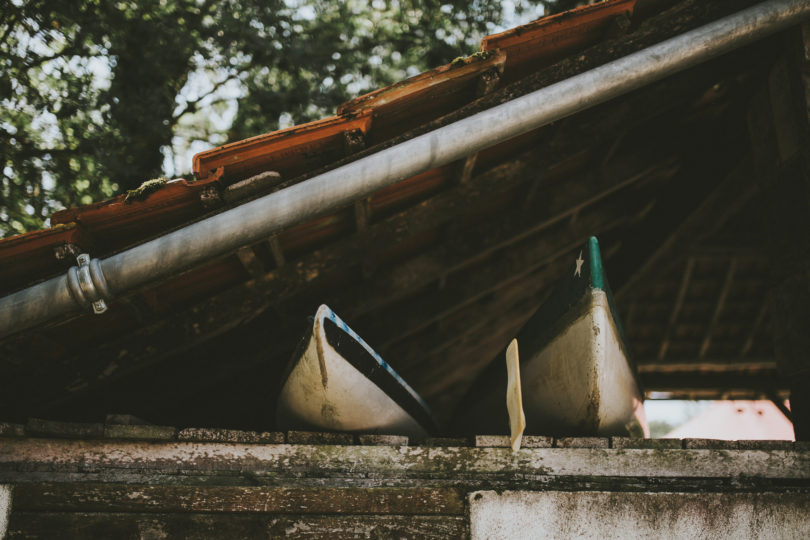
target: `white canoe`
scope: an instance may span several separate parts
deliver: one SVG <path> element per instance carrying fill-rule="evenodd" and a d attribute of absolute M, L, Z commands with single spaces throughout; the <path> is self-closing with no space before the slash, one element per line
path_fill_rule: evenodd
<path fill-rule="evenodd" d="M 603 269 L 597 239 L 592 237 L 584 247 L 567 274 L 557 285 L 549 298 L 523 327 L 516 337 L 520 353 L 520 369 L 521 391 L 526 423 L 525 434 L 564 435 L 597 435 L 650 436 L 644 412 L 642 393 L 624 341 L 622 331 Z M 506 433 L 508 429 L 505 402 L 505 384 L 504 355 L 499 355 L 482 375 L 464 400 L 459 417 L 459 431 L 469 433 Z"/>
<path fill-rule="evenodd" d="M 411 440 L 420 440 L 435 432 L 435 422 L 429 408 L 416 392 L 367 344 L 353 331 L 326 305 L 320 305 L 312 324 L 293 357 L 288 368 L 279 397 L 276 415 L 279 428 L 364 433 L 407 435 Z"/>

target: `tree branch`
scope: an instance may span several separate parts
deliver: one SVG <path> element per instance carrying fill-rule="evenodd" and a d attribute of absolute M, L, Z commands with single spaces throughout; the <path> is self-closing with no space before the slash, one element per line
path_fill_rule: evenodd
<path fill-rule="evenodd" d="M 188 113 L 192 112 L 196 112 L 201 101 L 213 94 L 219 89 L 230 81 L 238 79 L 238 74 L 234 74 L 214 84 L 211 90 L 203 95 L 194 100 L 188 101 L 183 109 L 178 113 L 173 115 L 172 120 L 176 122 L 179 118 Z M 225 98 L 219 98 L 208 105 L 212 105 L 216 103 L 227 101 Z"/>

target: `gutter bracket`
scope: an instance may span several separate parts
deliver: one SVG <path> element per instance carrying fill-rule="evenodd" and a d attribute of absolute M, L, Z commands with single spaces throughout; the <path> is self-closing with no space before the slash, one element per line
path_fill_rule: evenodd
<path fill-rule="evenodd" d="M 105 300 L 111 297 L 107 283 L 102 271 L 99 259 L 92 259 L 88 253 L 82 253 L 77 256 L 78 267 L 74 266 L 67 271 L 67 284 L 72 298 L 82 307 L 92 306 L 93 312 L 98 315 L 108 310 Z"/>

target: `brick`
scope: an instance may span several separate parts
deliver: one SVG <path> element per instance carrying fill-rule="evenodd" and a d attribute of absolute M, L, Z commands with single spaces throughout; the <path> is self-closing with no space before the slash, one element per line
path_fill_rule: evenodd
<path fill-rule="evenodd" d="M 84 423 L 52 421 L 33 418 L 29 418 L 25 427 L 26 434 L 30 436 L 66 438 L 99 438 L 103 437 L 104 431 L 104 426 L 99 423 Z"/>
<path fill-rule="evenodd" d="M 287 442 L 291 444 L 322 444 L 345 445 L 352 445 L 354 441 L 352 434 L 344 433 L 318 432 L 296 431 L 289 431 L 287 434 Z"/>
<path fill-rule="evenodd" d="M 477 435 L 475 438 L 475 447 L 510 447 L 511 443 L 508 436 L 500 435 Z"/>
<path fill-rule="evenodd" d="M 359 435 L 358 440 L 361 445 L 376 446 L 407 446 L 409 441 L 408 436 L 388 435 Z"/>
<path fill-rule="evenodd" d="M 562 438 L 557 438 L 555 441 L 557 448 L 609 448 L 609 439 L 606 437 L 564 437 Z"/>
<path fill-rule="evenodd" d="M 430 437 L 423 441 L 420 446 L 433 447 L 468 447 L 472 445 L 471 440 L 465 437 Z"/>
<path fill-rule="evenodd" d="M 737 441 L 738 445 L 741 450 L 760 450 L 764 451 L 775 450 L 791 450 L 795 447 L 793 441 L 783 440 L 743 440 Z"/>
<path fill-rule="evenodd" d="M 684 439 L 684 449 L 707 449 L 730 450 L 734 450 L 739 448 L 738 441 L 734 441 L 713 439 L 708 439 L 699 438 L 695 439 Z"/>
<path fill-rule="evenodd" d="M 523 448 L 549 448 L 553 447 L 553 443 L 554 441 L 553 437 L 547 436 L 527 435 L 529 436 L 523 436 L 521 446 Z"/>
<path fill-rule="evenodd" d="M 509 436 L 495 435 L 480 435 L 476 437 L 475 443 L 476 447 L 511 447 L 511 442 Z M 521 441 L 521 448 L 551 448 L 553 445 L 553 438 L 545 436 L 525 435 Z"/>
<path fill-rule="evenodd" d="M 615 449 L 681 449 L 683 446 L 681 439 L 668 438 L 654 439 L 635 438 L 623 437 L 611 437 L 611 447 Z"/>
<path fill-rule="evenodd" d="M 176 428 L 168 426 L 140 425 L 108 425 L 104 427 L 104 437 L 114 439 L 162 440 L 174 440 L 176 437 Z"/>
<path fill-rule="evenodd" d="M 262 432 L 207 428 L 187 428 L 182 430 L 178 434 L 178 440 L 200 442 L 212 442 L 260 444 L 284 444 L 284 434 L 280 432 Z"/>

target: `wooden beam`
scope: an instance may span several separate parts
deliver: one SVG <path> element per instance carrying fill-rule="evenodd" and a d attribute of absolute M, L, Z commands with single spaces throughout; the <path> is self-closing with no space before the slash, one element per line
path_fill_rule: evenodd
<path fill-rule="evenodd" d="M 270 248 L 277 270 L 284 266 L 286 261 L 283 250 L 278 235 L 272 235 L 268 240 L 268 244 Z"/>
<path fill-rule="evenodd" d="M 683 274 L 678 292 L 670 314 L 665 332 L 661 342 L 657 356 L 658 360 L 663 360 L 666 355 L 671 337 L 673 332 L 688 289 L 695 263 L 694 259 L 687 259 L 685 270 Z"/>
<path fill-rule="evenodd" d="M 767 301 L 763 301 L 755 318 L 754 322 L 742 347 L 739 354 L 740 358 L 743 358 L 747 356 L 751 349 L 755 340 L 757 334 L 768 312 L 768 306 Z"/>
<path fill-rule="evenodd" d="M 699 358 L 704 359 L 711 344 L 711 338 L 716 329 L 718 321 L 724 307 L 733 281 L 737 262 L 733 258 L 730 263 L 719 295 L 710 321 L 707 327 L 699 352 Z"/>
<path fill-rule="evenodd" d="M 497 87 L 500 81 L 501 76 L 501 72 L 493 68 L 481 74 L 476 87 L 476 97 L 480 98 L 485 95 L 492 93 Z M 468 156 L 462 161 L 458 178 L 458 182 L 462 184 L 467 183 L 471 177 L 477 161 L 478 151 Z M 503 70 L 503 64 L 499 68 Z"/>
<path fill-rule="evenodd" d="M 752 392 L 764 395 L 770 392 L 785 390 L 789 382 L 779 377 L 775 369 L 750 372 L 743 371 L 731 372 L 726 371 L 702 373 L 698 375 L 694 373 L 669 373 L 651 372 L 639 374 L 645 391 L 676 391 L 699 390 L 713 390 L 719 395 L 725 392 Z"/>
<path fill-rule="evenodd" d="M 491 327 L 504 324 L 504 320 L 510 320 L 523 314 L 526 318 L 534 312 L 548 293 L 549 283 L 558 277 L 557 267 L 562 265 L 552 264 L 504 286 L 438 320 L 445 323 L 440 326 L 434 323 L 421 331 L 400 340 L 395 340 L 380 348 L 380 351 L 399 372 L 405 374 L 435 362 L 447 362 L 446 351 L 463 342 L 469 341 L 471 336 L 481 335 L 490 331 Z"/>
<path fill-rule="evenodd" d="M 690 373 L 695 377 L 700 377 L 703 372 L 767 371 L 776 369 L 776 358 L 751 358 L 747 359 L 731 358 L 719 358 L 709 357 L 707 358 L 686 358 L 682 359 L 674 358 L 663 361 L 656 359 L 637 359 L 636 362 L 639 373 L 679 373 L 686 374 Z"/>
<path fill-rule="evenodd" d="M 254 279 L 263 275 L 266 273 L 263 265 L 250 246 L 243 246 L 237 250 L 237 255 L 242 265 L 248 273 Z"/>
<path fill-rule="evenodd" d="M 730 218 L 738 213 L 758 192 L 758 188 L 751 173 L 751 163 L 744 159 L 735 170 L 718 185 L 701 203 L 653 252 L 625 282 L 616 294 L 617 300 L 623 300 L 631 295 L 642 294 L 651 283 L 660 276 L 665 274 L 685 256 L 693 246 L 720 229 Z"/>
<path fill-rule="evenodd" d="M 810 441 L 810 334 L 806 331 L 810 323 L 810 237 L 807 233 L 810 228 L 810 129 L 807 114 L 809 86 L 804 86 L 803 76 L 810 68 L 806 38 L 798 28 L 784 34 L 785 57 L 776 62 L 771 71 L 766 85 L 750 105 L 749 123 L 752 151 L 762 193 L 761 202 L 765 227 L 769 234 L 768 250 L 771 263 L 771 284 L 768 297 L 779 374 L 790 383 L 791 410 L 796 440 Z"/>
<path fill-rule="evenodd" d="M 524 254 L 540 252 L 530 245 L 532 236 L 551 226 L 559 225 L 564 219 L 612 193 L 643 180 L 666 178 L 673 172 L 665 163 L 663 169 L 647 168 L 638 170 L 607 185 L 604 180 L 594 181 L 594 185 L 576 181 L 557 186 L 544 197 L 539 199 L 532 213 L 532 221 L 527 223 L 517 214 L 497 215 L 485 220 L 481 220 L 464 230 L 465 243 L 438 246 L 365 283 L 358 289 L 344 289 L 327 297 L 327 303 L 350 310 L 351 316 L 356 317 L 391 303 L 425 287 L 447 274 L 447 283 L 443 292 L 454 287 L 453 273 L 489 256 L 499 250 L 512 246 L 509 257 L 497 263 L 502 267 L 514 267 L 511 272 L 515 277 L 528 272 L 539 265 L 539 261 L 531 263 L 532 258 Z M 576 230 L 594 232 L 600 229 L 598 222 L 581 220 Z M 478 279 L 482 282 L 486 279 L 482 276 Z"/>
<path fill-rule="evenodd" d="M 437 293 L 431 293 L 400 303 L 393 314 L 384 318 L 375 317 L 357 324 L 364 333 L 375 340 L 384 348 L 424 328 L 459 309 L 557 259 L 583 244 L 591 234 L 606 231 L 632 220 L 635 208 L 631 207 L 632 201 L 615 201 L 610 205 L 596 207 L 581 217 L 574 226 L 560 226 L 555 231 L 529 238 L 508 248 L 503 254 L 494 256 L 486 265 L 473 266 L 450 277 L 445 288 Z M 483 252 L 486 245 L 474 242 L 469 245 L 469 256 Z M 440 261 L 436 266 L 440 268 L 451 266 Z"/>

